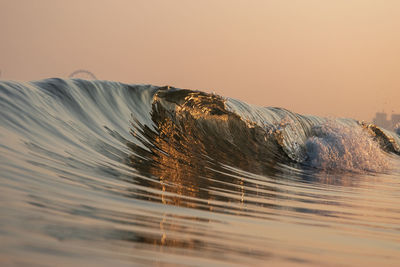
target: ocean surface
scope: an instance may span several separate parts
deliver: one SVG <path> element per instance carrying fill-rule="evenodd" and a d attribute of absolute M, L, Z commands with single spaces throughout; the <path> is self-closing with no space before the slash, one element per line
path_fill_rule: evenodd
<path fill-rule="evenodd" d="M 324 118 L 297 114 L 282 108 L 252 106 L 241 101 L 199 91 L 147 85 L 134 85 L 105 81 L 49 79 L 33 82 L 0 81 L 0 266 L 296 266 L 400 266 L 400 129 L 391 132 L 371 124 L 350 119 Z"/>

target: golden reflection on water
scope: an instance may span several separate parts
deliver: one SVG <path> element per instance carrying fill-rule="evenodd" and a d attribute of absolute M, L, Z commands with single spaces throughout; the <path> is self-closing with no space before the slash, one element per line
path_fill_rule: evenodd
<path fill-rule="evenodd" d="M 244 169 L 253 168 L 260 169 L 264 167 L 250 162 L 257 162 L 254 158 L 242 157 L 242 153 L 232 144 L 222 144 L 222 147 L 212 147 L 215 142 L 209 142 L 217 136 L 203 136 L 198 124 L 199 118 L 194 119 L 190 113 L 183 113 L 185 123 L 178 126 L 162 108 L 153 106 L 152 118 L 156 125 L 156 132 L 146 126 L 136 127 L 132 133 L 136 138 L 140 138 L 139 133 L 147 139 L 142 139 L 142 143 L 146 145 L 147 150 L 130 142 L 129 146 L 135 153 L 131 155 L 130 164 L 143 175 L 147 177 L 153 177 L 154 181 L 139 180 L 142 186 L 156 188 L 154 195 L 148 196 L 146 200 L 154 200 L 156 195 L 160 202 L 166 205 L 211 211 L 216 209 L 234 214 L 239 213 L 245 202 L 245 182 L 241 176 L 226 176 L 227 170 L 222 168 L 220 162 L 232 163 Z M 173 218 L 180 220 L 179 216 L 165 212 L 160 223 L 160 230 L 161 234 L 159 239 L 147 240 L 143 242 L 163 246 L 189 248 L 204 247 L 203 241 L 190 234 L 184 235 L 189 232 L 188 225 L 173 222 Z M 224 123 L 226 128 L 232 127 L 224 117 L 229 115 L 214 116 L 214 120 L 206 120 L 218 124 Z M 146 158 L 135 156 L 136 155 L 146 155 Z M 195 217 L 191 217 L 190 220 L 200 220 Z M 221 194 L 225 189 L 229 194 Z M 205 127 L 211 127 L 214 125 L 201 125 Z M 181 233 L 177 238 L 177 233 Z"/>
<path fill-rule="evenodd" d="M 156 126 L 156 131 L 142 125 L 136 126 L 132 133 L 135 137 L 140 139 L 138 132 L 145 137 L 141 140 L 148 150 L 132 143 L 127 145 L 138 155 L 146 155 L 146 160 L 132 154 L 130 164 L 145 175 L 149 175 L 157 178 L 160 182 L 151 184 L 160 191 L 167 193 L 161 195 L 162 202 L 166 204 L 205 209 L 204 205 L 190 200 L 215 200 L 215 196 L 210 194 L 211 188 L 221 187 L 221 182 L 225 183 L 227 187 L 231 187 L 240 194 L 240 202 L 244 197 L 244 180 L 234 177 L 223 174 L 228 170 L 221 168 L 221 163 L 223 163 L 256 173 L 267 173 L 272 175 L 274 171 L 270 162 L 265 162 L 259 159 L 270 152 L 268 147 L 263 147 L 255 144 L 258 138 L 265 138 L 252 129 L 245 126 L 243 121 L 227 119 L 230 114 L 209 115 L 203 120 L 195 109 L 187 112 L 182 107 L 180 112 L 176 112 L 179 120 L 172 118 L 166 109 L 156 103 L 153 107 L 152 119 Z M 214 131 L 207 131 L 207 128 L 223 129 L 215 135 L 204 134 Z M 248 143 L 247 151 L 242 151 L 238 144 Z M 248 129 L 247 133 L 234 133 L 238 129 Z M 255 140 L 246 140 L 238 136 L 251 137 Z M 223 199 L 229 202 L 234 199 Z M 211 205 L 205 208 L 211 210 Z M 241 128 L 236 124 L 243 124 Z M 230 142 L 225 140 L 230 138 Z"/>

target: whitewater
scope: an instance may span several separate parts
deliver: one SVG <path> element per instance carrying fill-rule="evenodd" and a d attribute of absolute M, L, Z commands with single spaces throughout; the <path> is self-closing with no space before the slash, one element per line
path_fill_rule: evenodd
<path fill-rule="evenodd" d="M 48 79 L 34 82 L 0 81 L 0 266 L 159 266 L 267 266 L 272 265 L 295 266 L 398 266 L 400 259 L 400 128 L 390 131 L 366 122 L 342 118 L 327 118 L 298 114 L 282 108 L 253 106 L 238 100 L 201 91 L 162 86 L 126 84 L 108 81 L 91 81 L 76 79 Z"/>

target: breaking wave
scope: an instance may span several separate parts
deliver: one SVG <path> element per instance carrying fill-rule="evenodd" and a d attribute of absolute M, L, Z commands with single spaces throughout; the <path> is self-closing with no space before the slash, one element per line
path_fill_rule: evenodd
<path fill-rule="evenodd" d="M 400 154 L 398 136 L 377 127 L 349 119 L 326 119 L 313 116 L 303 116 L 281 108 L 264 108 L 251 106 L 240 101 L 198 91 L 142 85 L 128 85 L 110 82 L 52 79 L 30 83 L 3 83 L 2 88 L 2 119 L 1 124 L 30 140 L 58 140 L 58 148 L 71 142 L 67 134 L 79 129 L 79 135 L 87 138 L 86 143 L 92 143 L 90 136 L 102 136 L 106 141 L 117 134 L 131 148 L 136 151 L 143 146 L 152 149 L 157 146 L 157 142 L 164 141 L 175 150 L 179 149 L 186 150 L 196 157 L 207 157 L 237 166 L 244 162 L 252 162 L 252 165 L 266 165 L 273 162 L 290 163 L 299 163 L 298 167 L 306 165 L 321 169 L 381 172 L 388 168 L 387 152 Z"/>

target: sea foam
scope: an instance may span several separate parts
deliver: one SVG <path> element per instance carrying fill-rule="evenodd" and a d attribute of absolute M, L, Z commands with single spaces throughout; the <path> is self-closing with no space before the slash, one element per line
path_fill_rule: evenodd
<path fill-rule="evenodd" d="M 387 155 L 372 138 L 368 131 L 360 127 L 351 127 L 332 120 L 312 128 L 313 134 L 306 142 L 306 151 L 308 158 L 308 163 L 313 167 L 328 170 L 338 170 L 358 172 L 363 172 L 367 171 L 376 172 L 382 172 L 386 170 L 390 167 L 389 157 Z"/>

